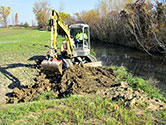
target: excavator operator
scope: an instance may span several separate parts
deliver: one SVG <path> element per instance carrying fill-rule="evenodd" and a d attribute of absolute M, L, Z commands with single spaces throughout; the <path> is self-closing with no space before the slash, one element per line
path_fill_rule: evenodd
<path fill-rule="evenodd" d="M 81 36 L 83 36 L 81 31 L 77 33 L 75 39 L 76 37 L 76 48 L 80 47 L 79 46 L 79 43 L 80 45 L 83 41 L 83 37 Z M 88 38 L 87 34 L 85 32 L 84 34 L 84 39 L 87 40 Z"/>

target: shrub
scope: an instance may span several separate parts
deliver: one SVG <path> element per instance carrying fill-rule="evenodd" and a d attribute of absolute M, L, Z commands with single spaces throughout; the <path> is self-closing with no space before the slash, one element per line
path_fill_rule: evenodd
<path fill-rule="evenodd" d="M 23 26 L 26 28 L 30 27 L 29 26 L 29 25 L 26 21 Z"/>

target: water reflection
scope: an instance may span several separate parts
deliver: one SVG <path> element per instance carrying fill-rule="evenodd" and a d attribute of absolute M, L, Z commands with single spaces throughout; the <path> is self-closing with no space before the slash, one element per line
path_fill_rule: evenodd
<path fill-rule="evenodd" d="M 147 54 L 145 52 L 141 52 L 137 50 L 127 48 L 123 47 L 116 46 L 98 45 L 92 45 L 96 54 L 97 59 L 102 61 L 103 65 L 106 66 L 115 65 L 120 66 L 124 66 L 131 72 L 135 75 L 140 76 L 142 76 L 152 84 L 154 84 L 163 92 L 165 92 L 166 90 L 166 63 L 163 61 L 156 59 L 156 57 L 151 57 Z M 166 94 L 166 93 L 164 94 L 165 96 Z"/>

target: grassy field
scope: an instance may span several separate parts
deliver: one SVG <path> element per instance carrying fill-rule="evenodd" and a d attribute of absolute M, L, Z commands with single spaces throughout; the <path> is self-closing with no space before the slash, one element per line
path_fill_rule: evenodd
<path fill-rule="evenodd" d="M 125 106 L 121 100 L 115 102 L 110 98 L 102 98 L 94 95 L 88 96 L 90 95 L 81 96 L 83 95 L 73 95 L 69 97 L 61 99 L 55 99 L 55 97 L 51 98 L 54 100 L 46 100 L 45 96 L 51 93 L 43 93 L 36 101 L 28 103 L 12 104 L 7 104 L 0 105 L 0 124 L 54 124 L 58 123 L 65 124 L 114 124 L 112 125 L 121 124 L 147 124 L 149 125 L 154 123 L 156 116 L 157 118 L 157 122 L 162 124 L 166 123 L 166 111 L 165 109 L 158 112 L 153 112 L 146 109 L 146 104 L 142 104 L 139 108 L 145 111 L 140 115 L 138 115 L 138 112 L 131 108 Z M 10 28 L 6 29 L 0 29 L 0 86 L 1 90 L 0 93 L 1 97 L 0 102 L 5 102 L 5 94 L 9 92 L 16 86 L 20 86 L 26 84 L 30 84 L 34 83 L 34 79 L 38 73 L 38 69 L 34 68 L 33 66 L 35 63 L 34 59 L 35 59 L 42 55 L 46 55 L 49 50 L 42 46 L 45 45 L 49 45 L 50 36 L 50 32 L 44 31 L 40 31 L 36 29 L 14 28 Z M 131 74 L 126 71 L 124 67 L 116 67 L 112 66 L 110 67 L 116 71 L 117 82 L 124 81 L 130 84 L 132 89 L 136 89 L 140 88 L 146 92 L 150 98 L 157 98 L 165 102 L 165 100 L 162 96 L 157 89 L 154 88 L 147 84 L 143 79 L 139 78 L 134 78 Z M 58 36 L 58 41 L 62 42 L 63 38 Z"/>
<path fill-rule="evenodd" d="M 0 102 L 4 102 L 5 100 L 5 95 L 6 93 L 11 91 L 15 86 L 19 86 L 27 84 L 31 84 L 35 81 L 33 80 L 38 73 L 38 70 L 34 68 L 33 67 L 35 63 L 35 59 L 39 58 L 40 56 L 45 55 L 49 52 L 49 49 L 44 47 L 44 45 L 50 45 L 50 32 L 46 31 L 40 31 L 36 29 L 16 28 L 10 28 L 6 29 L 0 29 L 0 86 L 2 89 L 0 92 L 1 97 L 0 98 Z M 58 37 L 58 41 L 62 42 L 63 38 L 62 37 Z"/>
<path fill-rule="evenodd" d="M 46 50 L 49 50 L 44 47 L 41 47 L 45 45 L 50 45 L 50 32 L 46 31 L 40 31 L 36 29 L 32 30 L 34 29 L 16 28 L 9 28 L 7 29 L 0 29 L 0 56 L 1 58 L 0 63 L 1 65 L 5 64 L 16 63 L 21 61 L 25 62 L 26 61 L 30 58 L 36 55 L 41 55 L 45 54 Z M 57 37 L 60 39 L 57 39 L 61 42 L 63 38 L 61 37 Z"/>

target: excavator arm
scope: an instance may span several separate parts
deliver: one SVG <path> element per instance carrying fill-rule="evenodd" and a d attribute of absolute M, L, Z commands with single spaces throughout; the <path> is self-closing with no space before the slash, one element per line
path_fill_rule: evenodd
<path fill-rule="evenodd" d="M 70 37 L 70 32 L 68 28 L 63 21 L 59 15 L 56 10 L 52 10 L 51 19 L 50 19 L 51 35 L 51 44 L 54 49 L 52 51 L 51 49 L 51 55 L 55 58 L 57 58 L 57 43 L 58 45 L 57 39 L 57 35 L 58 35 L 57 31 L 58 27 L 62 30 L 65 36 L 66 41 L 67 45 L 67 53 L 70 58 L 71 56 L 72 58 L 74 49 L 73 46 L 72 41 Z M 54 50 L 54 53 L 53 51 Z"/>
<path fill-rule="evenodd" d="M 58 70 L 62 75 L 62 69 L 63 61 L 60 59 L 59 61 L 58 58 L 57 47 L 58 43 L 57 39 L 58 33 L 58 28 L 60 28 L 63 32 L 64 33 L 67 45 L 67 53 L 69 57 L 73 57 L 73 52 L 74 50 L 71 38 L 70 37 L 70 32 L 68 28 L 63 21 L 59 15 L 56 11 L 57 10 L 52 10 L 52 12 L 50 21 L 49 25 L 50 23 L 51 33 L 51 45 L 50 49 L 51 49 L 49 58 L 46 59 L 42 61 L 41 65 L 41 69 L 44 71 L 53 71 L 53 72 Z"/>

